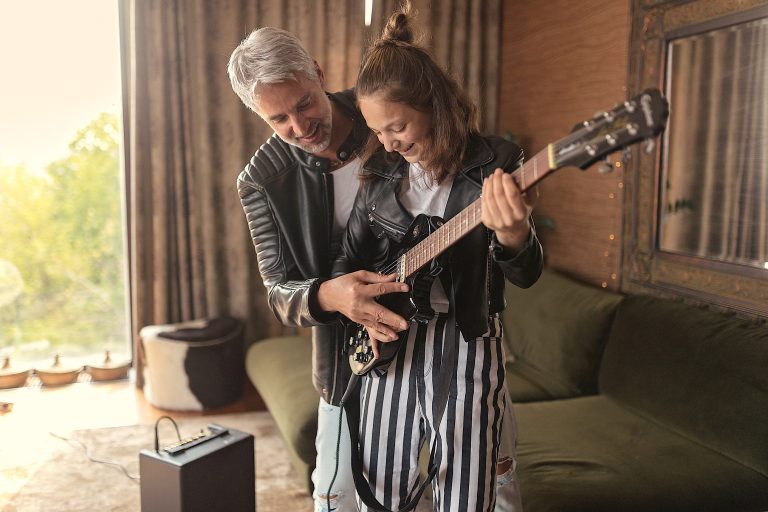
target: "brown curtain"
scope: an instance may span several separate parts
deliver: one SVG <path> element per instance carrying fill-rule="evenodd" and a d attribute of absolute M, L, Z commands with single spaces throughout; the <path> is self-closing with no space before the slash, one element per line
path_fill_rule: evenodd
<path fill-rule="evenodd" d="M 318 1 L 280 0 L 261 2 L 238 0 L 173 0 L 157 1 L 123 0 L 120 6 L 124 55 L 125 189 L 128 225 L 131 320 L 134 341 L 141 327 L 227 314 L 245 321 L 247 342 L 289 331 L 273 319 L 268 308 L 248 230 L 235 188 L 236 176 L 256 149 L 271 135 L 269 127 L 243 106 L 231 89 L 226 72 L 227 59 L 237 44 L 254 28 L 267 25 L 282 27 L 297 34 L 325 69 L 331 91 L 352 86 L 363 47 L 363 4 L 352 0 Z M 137 385 L 143 385 L 139 346 L 137 346 Z"/>
<path fill-rule="evenodd" d="M 170 323 L 227 314 L 245 321 L 247 342 L 291 331 L 276 322 L 268 308 L 248 230 L 235 187 L 236 177 L 255 150 L 272 134 L 267 125 L 242 105 L 230 86 L 225 69 L 231 51 L 254 28 L 270 25 L 284 28 L 298 35 L 323 68 L 331 91 L 353 86 L 364 46 L 374 27 L 364 27 L 364 0 L 171 0 L 157 1 L 121 0 L 121 18 L 124 79 L 125 187 L 129 256 L 131 324 L 133 338 L 138 342 L 138 331 L 145 325 Z M 418 4 L 425 30 L 435 33 L 433 40 L 437 56 L 448 65 L 481 106 L 484 128 L 492 132 L 496 123 L 500 12 L 500 0 L 437 3 L 431 10 Z M 143 386 L 140 347 L 136 344 L 137 385 Z M 382 19 L 381 4 L 374 0 L 375 10 Z"/>
<path fill-rule="evenodd" d="M 428 44 L 438 62 L 447 68 L 479 107 L 481 132 L 495 135 L 498 124 L 498 118 L 502 13 L 503 0 L 412 0 L 412 4 L 418 13 L 417 22 L 428 38 Z M 389 16 L 400 3 L 396 0 L 373 0 L 373 14 L 370 34 L 374 37 L 379 36 Z"/>

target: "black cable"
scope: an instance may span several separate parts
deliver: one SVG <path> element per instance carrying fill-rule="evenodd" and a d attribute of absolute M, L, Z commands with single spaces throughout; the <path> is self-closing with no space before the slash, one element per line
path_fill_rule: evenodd
<path fill-rule="evenodd" d="M 336 449 L 335 466 L 333 476 L 329 484 L 328 489 L 326 493 L 326 498 L 327 508 L 328 512 L 336 509 L 332 509 L 330 503 L 330 499 L 332 488 L 338 473 L 339 465 L 340 446 L 341 438 L 341 434 L 343 413 L 343 409 L 340 409 L 339 414 Z"/>
<path fill-rule="evenodd" d="M 175 429 L 177 436 L 179 442 L 182 442 L 181 437 L 179 431 L 178 426 L 174 420 L 169 416 L 162 416 L 157 419 L 154 427 L 155 435 L 155 452 L 159 452 L 159 445 L 158 426 L 161 420 L 166 419 L 171 421 Z"/>
<path fill-rule="evenodd" d="M 77 444 L 84 451 L 85 455 L 90 461 L 94 462 L 118 467 L 127 477 L 136 482 L 140 482 L 140 476 L 132 475 L 129 473 L 125 466 L 115 461 L 108 459 L 104 459 L 95 457 L 90 454 L 90 449 L 83 443 L 77 440 L 68 438 L 51 432 L 48 434 L 71 444 Z M 178 426 L 171 416 L 161 416 L 156 422 L 154 427 L 155 433 L 155 451 L 159 452 L 159 447 L 158 426 L 161 420 L 166 419 L 171 421 L 175 429 L 179 442 L 181 442 L 181 438 Z"/>
<path fill-rule="evenodd" d="M 77 444 L 84 451 L 85 455 L 90 461 L 94 462 L 118 467 L 126 476 L 137 483 L 140 481 L 140 477 L 129 473 L 125 466 L 115 461 L 107 459 L 103 459 L 92 456 L 88 447 L 83 443 L 77 440 L 64 437 L 49 431 L 49 435 L 55 437 L 71 444 Z"/>
<path fill-rule="evenodd" d="M 336 509 L 332 509 L 330 503 L 330 497 L 333 485 L 337 476 L 339 467 L 341 433 L 343 426 L 343 419 L 344 409 L 343 407 L 353 388 L 356 386 L 359 375 L 353 373 L 343 396 L 339 404 L 339 417 L 337 435 L 337 439 L 335 463 L 335 467 L 333 476 L 327 490 L 326 495 L 327 510 L 330 512 Z"/>

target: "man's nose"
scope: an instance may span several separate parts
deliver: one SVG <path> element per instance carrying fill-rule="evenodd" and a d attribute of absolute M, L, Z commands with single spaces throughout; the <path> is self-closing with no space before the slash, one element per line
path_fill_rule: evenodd
<path fill-rule="evenodd" d="M 306 117 L 301 114 L 296 114 L 291 117 L 292 127 L 294 133 L 297 138 L 300 138 L 308 135 L 310 129 L 311 123 Z"/>

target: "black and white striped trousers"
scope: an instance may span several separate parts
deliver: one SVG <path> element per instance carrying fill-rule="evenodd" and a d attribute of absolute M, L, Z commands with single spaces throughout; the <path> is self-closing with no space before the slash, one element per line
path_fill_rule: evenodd
<path fill-rule="evenodd" d="M 438 384 L 447 315 L 439 313 L 429 324 L 411 324 L 408 340 L 388 367 L 377 375 L 370 374 L 364 379 L 361 395 L 361 437 L 364 464 L 377 499 L 388 508 L 395 510 L 405 503 L 419 486 L 418 454 L 421 446 L 426 440 L 430 449 L 437 437 L 436 457 L 439 469 L 433 485 L 434 511 L 493 511 L 496 488 L 496 467 L 505 402 L 504 383 L 504 360 L 501 324 L 497 315 L 491 318 L 488 331 L 484 336 L 465 342 L 462 335 L 458 334 L 457 365 L 451 380 L 448 402 L 436 436 L 434 421 L 435 388 Z M 361 510 L 368 509 L 360 503 Z"/>

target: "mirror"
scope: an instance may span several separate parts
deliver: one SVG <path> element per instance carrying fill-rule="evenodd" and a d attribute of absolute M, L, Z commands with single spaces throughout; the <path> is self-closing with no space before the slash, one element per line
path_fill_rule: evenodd
<path fill-rule="evenodd" d="M 667 97 L 674 106 L 669 122 L 662 164 L 661 197 L 658 226 L 659 250 L 768 269 L 768 148 L 768 18 L 756 20 L 674 38 L 668 41 L 666 55 Z"/>
<path fill-rule="evenodd" d="M 661 142 L 650 154 L 635 147 L 625 173 L 625 212 L 621 291 L 672 296 L 758 318 L 768 318 L 768 3 L 764 0 L 679 2 L 675 0 L 632 0 L 632 24 L 629 61 L 629 96 L 647 87 L 660 87 L 670 103 L 670 117 Z"/>

